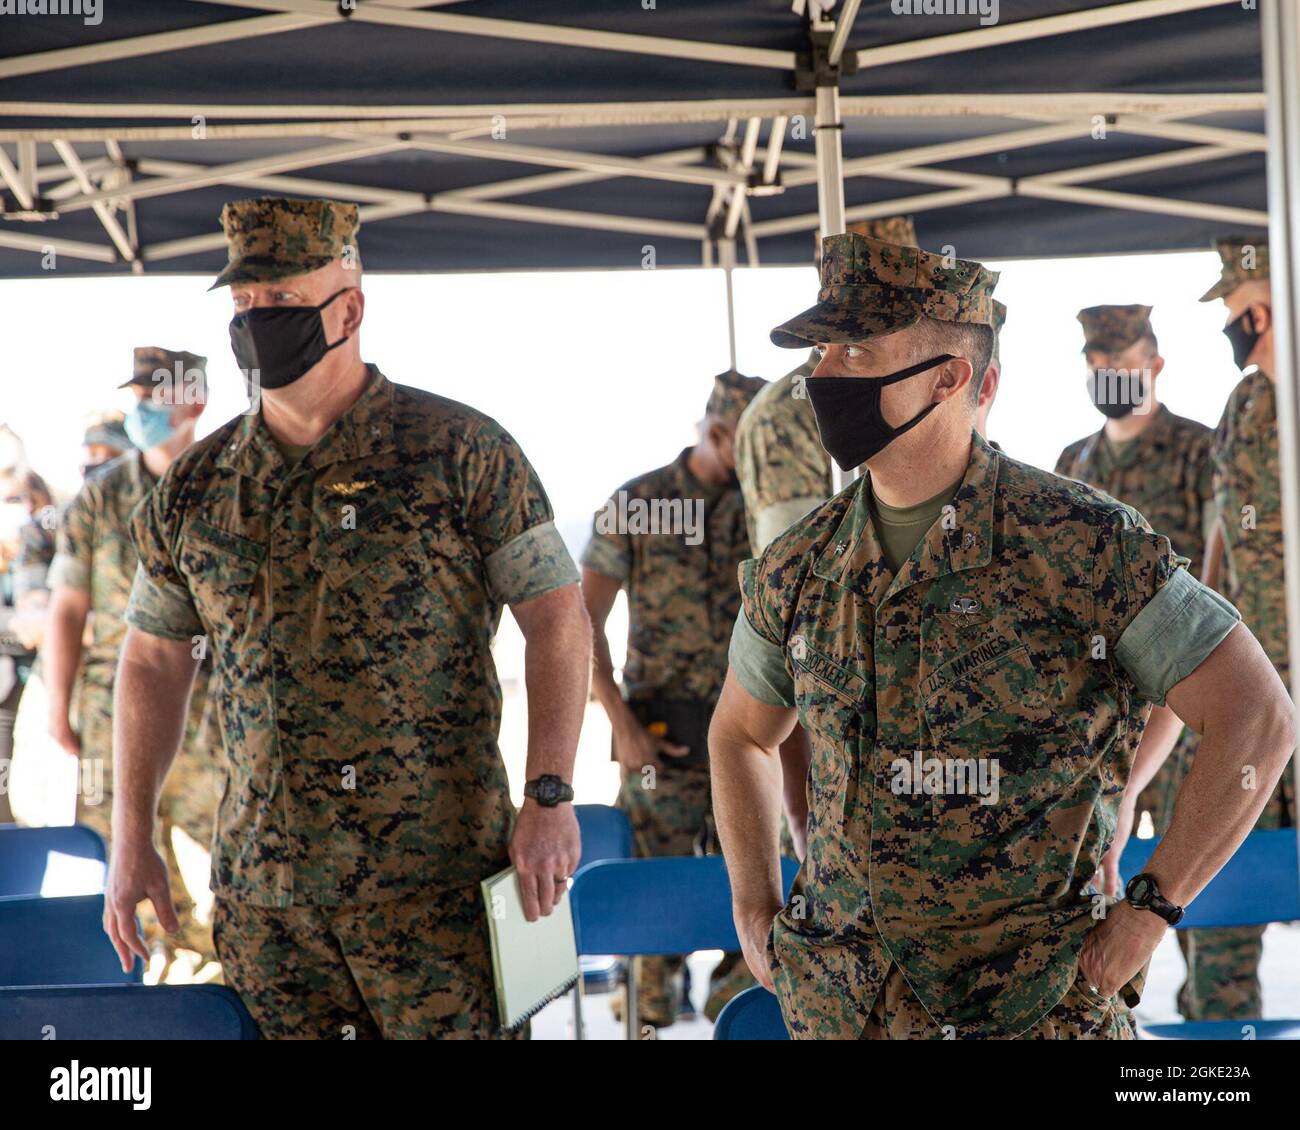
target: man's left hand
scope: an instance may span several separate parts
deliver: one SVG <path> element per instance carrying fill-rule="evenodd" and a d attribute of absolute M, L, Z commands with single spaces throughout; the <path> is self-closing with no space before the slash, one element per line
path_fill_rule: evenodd
<path fill-rule="evenodd" d="M 1102 996 L 1112 997 L 1145 966 L 1162 938 L 1168 926 L 1160 917 L 1148 910 L 1137 909 L 1126 902 L 1119 902 L 1110 908 L 1106 918 L 1087 934 L 1081 951 L 1078 966 L 1088 983 Z"/>
<path fill-rule="evenodd" d="M 579 828 L 572 804 L 566 802 L 547 808 L 528 798 L 519 813 L 509 848 L 510 859 L 517 872 L 526 921 L 533 922 L 543 915 L 549 915 L 566 889 L 567 880 L 577 868 L 581 851 Z"/>

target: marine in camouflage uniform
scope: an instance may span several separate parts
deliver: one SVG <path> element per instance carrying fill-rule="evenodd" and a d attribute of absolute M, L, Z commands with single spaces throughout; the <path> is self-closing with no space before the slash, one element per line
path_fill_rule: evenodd
<path fill-rule="evenodd" d="M 803 383 L 818 365 L 818 354 L 814 349 L 802 365 L 762 389 L 745 411 L 736 430 L 736 468 L 743 497 L 752 553 L 757 554 L 782 530 L 834 493 L 831 460 L 822 446 L 814 414 L 808 401 Z M 904 216 L 849 224 L 847 231 L 894 244 L 916 245 L 916 237 L 912 220 Z"/>
<path fill-rule="evenodd" d="M 136 629 L 169 640 L 206 635 L 215 664 L 212 688 L 225 741 L 229 779 L 219 807 L 213 859 L 214 931 L 226 974 L 268 1038 L 488 1038 L 500 1036 L 480 881 L 508 865 L 514 813 L 497 741 L 502 701 L 490 648 L 503 605 L 529 601 L 577 581 L 577 572 L 554 526 L 546 493 L 518 444 L 497 422 L 463 404 L 393 382 L 369 365 L 363 393 L 304 455 L 291 461 L 256 411 L 225 423 L 178 459 L 134 518 L 132 533 L 141 559 L 126 620 Z M 216 285 L 285 279 L 354 255 L 357 207 L 336 202 L 269 199 L 228 204 L 223 214 L 231 261 Z"/>
<path fill-rule="evenodd" d="M 691 750 L 684 760 L 665 755 L 660 770 L 648 765 L 638 773 L 624 766 L 618 804 L 629 815 L 637 857 L 699 855 L 716 853 L 705 734 L 726 673 L 728 641 L 740 601 L 735 572 L 749 551 L 740 489 L 726 480 L 706 482 L 691 469 L 697 448 L 687 448 L 670 464 L 625 482 L 596 514 L 592 536 L 580 560 L 584 570 L 610 579 L 628 593 L 628 654 L 622 674 L 622 693 L 642 724 L 653 725 L 661 713 L 666 739 Z M 681 957 L 637 959 L 639 1015 L 658 1028 L 676 1020 Z M 716 378 L 706 408 L 706 423 L 730 433 L 743 410 L 765 382 L 729 372 Z M 727 998 L 754 983 L 738 954 L 728 955 L 715 974 L 707 1012 L 715 1016 Z M 672 732 L 669 717 L 690 728 L 690 733 Z M 721 992 L 715 990 L 734 968 L 737 975 Z M 588 595 L 593 621 L 604 621 Z M 672 520 L 648 524 L 656 513 Z M 728 469 L 720 456 L 719 474 Z M 610 721 L 619 724 L 616 706 Z"/>
<path fill-rule="evenodd" d="M 76 821 L 97 831 L 110 846 L 113 799 L 113 697 L 118 658 L 126 632 L 125 615 L 138 560 L 129 535 L 131 514 L 156 485 L 140 451 L 132 448 L 126 454 L 95 468 L 59 516 L 54 555 L 49 566 L 48 587 L 53 591 L 63 587 L 88 595 L 91 639 L 83 653 L 75 688 L 75 726 L 82 745 Z M 216 807 L 223 783 L 218 735 L 206 724 L 209 664 L 201 664 L 191 689 L 186 727 L 176 762 L 159 802 L 159 849 L 168 866 L 169 879 L 181 927 L 175 939 L 167 937 L 148 903 L 142 904 L 140 914 L 149 946 L 165 953 L 170 964 L 176 943 L 199 954 L 202 962 L 216 960 L 210 926 L 194 916 L 195 901 L 181 873 L 173 843 L 173 829 L 180 828 L 206 850 L 210 849 Z M 204 372 L 205 359 L 152 347 L 136 348 L 131 384 L 152 388 L 154 371 L 171 368 L 177 360 L 190 371 Z"/>
<path fill-rule="evenodd" d="M 871 476 L 864 476 L 789 528 L 742 570 L 742 608 L 731 647 L 731 669 L 752 699 L 796 712 L 813 743 L 809 848 L 802 872 L 804 896 L 778 913 L 767 940 L 768 958 L 787 1025 L 795 1038 L 1132 1038 L 1124 1003 L 1094 994 L 1076 964 L 1095 906 L 1086 891 L 1111 837 L 1147 707 L 1215 647 L 1238 622 L 1230 606 L 1187 573 L 1184 560 L 1131 509 L 1094 490 L 1005 457 L 973 433 L 968 464 L 950 499 L 952 521 L 936 521 L 894 574 L 872 516 Z M 990 326 L 995 275 L 974 262 L 947 262 L 922 252 L 844 235 L 826 240 L 818 305 L 772 331 L 777 345 L 859 341 L 897 331 L 924 318 Z M 998 803 L 976 788 L 917 788 L 919 778 L 972 760 L 998 769 Z M 1097 637 L 1110 642 L 1102 658 L 1094 658 Z M 1158 635 L 1167 645 L 1158 655 L 1149 643 Z"/>
<path fill-rule="evenodd" d="M 1213 483 L 1217 512 L 1227 555 L 1224 593 L 1240 610 L 1243 620 L 1260 642 L 1284 683 L 1290 686 L 1279 457 L 1275 387 L 1267 372 L 1259 367 L 1242 379 L 1230 394 L 1213 441 Z M 1263 1014 L 1258 972 L 1264 927 L 1247 927 L 1189 931 L 1189 966 L 1194 960 L 1196 972 L 1179 995 L 1180 1010 L 1190 1019 L 1250 1019 Z M 1226 299 L 1244 283 L 1269 279 L 1268 249 L 1265 240 L 1230 238 L 1215 243 L 1222 262 L 1221 277 L 1200 300 Z M 1270 798 L 1255 827 L 1262 829 L 1293 827 L 1296 822 L 1296 781 L 1293 761 Z"/>
<path fill-rule="evenodd" d="M 1156 532 L 1166 535 L 1177 552 L 1189 559 L 1189 572 L 1198 577 L 1202 575 L 1201 555 L 1214 515 L 1212 471 L 1213 430 L 1194 420 L 1181 417 L 1157 401 L 1148 401 L 1149 421 L 1134 438 L 1114 443 L 1105 428 L 1065 447 L 1057 461 L 1054 473 L 1092 485 L 1140 512 Z M 1085 335 L 1084 353 L 1115 356 L 1139 343 L 1150 340 L 1154 361 L 1156 344 L 1149 318 L 1150 306 L 1093 306 L 1078 313 Z M 1173 802 L 1197 745 L 1197 733 L 1185 727 L 1174 751 L 1137 800 L 1137 812 L 1148 811 L 1160 835 L 1171 820 Z"/>

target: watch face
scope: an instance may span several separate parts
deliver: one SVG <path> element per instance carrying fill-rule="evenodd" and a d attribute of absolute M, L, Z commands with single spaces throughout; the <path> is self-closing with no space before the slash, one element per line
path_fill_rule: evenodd
<path fill-rule="evenodd" d="M 537 799 L 541 802 L 552 802 L 559 796 L 559 789 L 555 781 L 549 780 L 543 780 L 538 783 L 537 790 Z"/>
<path fill-rule="evenodd" d="M 1148 902 L 1153 892 L 1153 886 L 1149 878 L 1145 876 L 1136 876 L 1129 886 L 1128 893 L 1129 901 L 1135 905 L 1142 906 Z"/>

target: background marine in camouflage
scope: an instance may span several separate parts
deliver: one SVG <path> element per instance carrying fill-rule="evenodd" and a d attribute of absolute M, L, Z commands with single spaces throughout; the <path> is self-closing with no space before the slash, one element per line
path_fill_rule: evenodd
<path fill-rule="evenodd" d="M 707 726 L 725 675 L 728 640 L 739 604 L 736 570 L 748 553 L 742 498 L 734 483 L 734 429 L 742 411 L 764 383 L 758 379 L 727 372 L 715 378 L 698 444 L 681 452 L 672 463 L 623 484 L 595 516 L 592 537 L 582 557 L 584 599 L 595 630 L 593 687 L 613 726 L 614 754 L 623 769 L 619 804 L 629 815 L 638 857 L 705 854 L 716 852 L 706 746 Z M 637 962 L 639 1017 L 657 1028 L 674 1023 L 680 1003 L 681 958 L 646 958 Z M 618 592 L 627 590 L 629 635 L 621 689 L 616 682 L 604 627 Z M 724 976 L 735 967 L 737 974 L 726 984 L 716 973 L 706 1012 L 714 1018 L 728 997 L 752 983 L 743 964 L 731 955 L 720 968 Z"/>

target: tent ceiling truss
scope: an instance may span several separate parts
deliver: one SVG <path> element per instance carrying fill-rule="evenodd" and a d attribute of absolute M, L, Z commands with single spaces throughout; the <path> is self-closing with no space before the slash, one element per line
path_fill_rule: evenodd
<path fill-rule="evenodd" d="M 139 273 L 149 264 L 225 246 L 221 232 L 140 246 L 135 234 L 135 201 L 217 185 L 357 200 L 365 223 L 428 211 L 700 241 L 702 264 L 733 267 L 739 240 L 751 265 L 758 265 L 761 238 L 801 230 L 835 231 L 856 220 L 1016 196 L 1196 217 L 1249 228 L 1268 225 L 1265 211 L 1096 188 L 1090 182 L 1266 151 L 1266 135 L 1186 121 L 1222 111 L 1263 111 L 1264 94 L 1189 95 L 1094 94 L 995 96 L 850 97 L 825 84 L 813 92 L 780 99 L 543 105 L 357 107 L 26 104 L 0 103 L 0 113 L 31 118 L 74 115 L 86 123 L 77 129 L 0 129 L 0 181 L 8 191 L 7 220 L 34 221 L 90 208 L 107 236 L 103 243 L 57 238 L 0 227 L 0 246 L 126 264 Z M 352 20 L 412 29 L 794 71 L 798 60 L 792 52 L 484 18 L 448 11 L 458 0 L 367 0 L 349 13 Z M 860 0 L 845 0 L 837 24 L 811 25 L 826 35 L 831 66 L 850 56 L 857 70 L 1179 13 L 1236 0 L 1141 0 L 851 52 L 845 48 Z M 340 21 L 340 7 L 324 0 L 189 0 L 258 10 L 261 14 L 210 25 L 0 60 L 0 79 L 294 31 Z M 429 194 L 296 175 L 306 170 L 406 150 L 535 165 L 552 171 Z M 493 140 L 492 121 L 505 114 L 511 131 L 657 121 L 720 123 L 722 140 L 709 152 L 700 147 L 635 157 Z M 545 190 L 621 176 L 711 188 L 710 205 L 698 224 L 539 206 L 511 200 Z M 936 167 L 951 161 L 1091 136 L 1103 115 L 1108 130 L 1179 143 L 1184 147 L 1122 162 L 1103 162 L 1014 179 Z M 849 118 L 973 115 L 1022 122 L 1024 127 L 865 157 L 842 157 L 837 126 Z M 324 139 L 328 142 L 219 166 L 145 158 L 127 162 L 119 145 L 132 140 L 191 140 L 195 115 L 203 115 L 207 138 Z M 749 198 L 816 183 L 820 211 L 751 222 Z M 842 181 L 863 175 L 931 186 L 935 190 L 844 208 Z M 816 154 L 782 148 L 788 122 L 798 114 L 815 121 Z M 37 167 L 37 142 L 52 143 L 59 162 Z M 104 146 L 103 155 L 78 154 L 75 144 Z M 96 118 L 115 118 L 111 126 L 95 126 Z M 123 117 L 149 124 L 122 126 Z"/>

